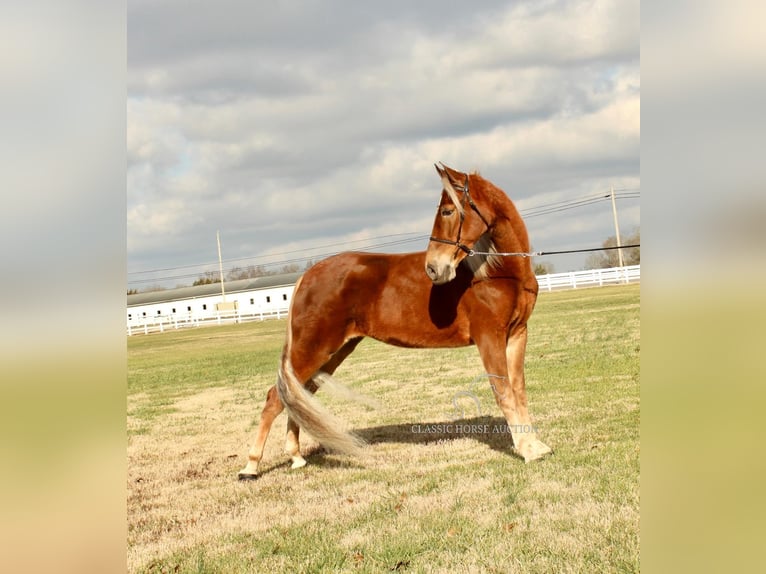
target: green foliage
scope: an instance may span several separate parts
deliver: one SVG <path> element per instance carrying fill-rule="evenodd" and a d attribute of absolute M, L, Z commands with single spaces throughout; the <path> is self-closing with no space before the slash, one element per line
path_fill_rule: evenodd
<path fill-rule="evenodd" d="M 220 274 L 210 271 L 206 272 L 196 280 L 192 284 L 193 286 L 220 283 Z"/>

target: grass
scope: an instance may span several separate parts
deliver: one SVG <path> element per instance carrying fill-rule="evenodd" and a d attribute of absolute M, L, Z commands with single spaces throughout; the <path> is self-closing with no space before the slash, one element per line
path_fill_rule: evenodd
<path fill-rule="evenodd" d="M 297 471 L 289 470 L 288 458 L 282 451 L 285 417 L 278 418 L 266 448 L 261 478 L 253 482 L 237 483 L 236 473 L 244 464 L 268 387 L 273 384 L 286 324 L 281 321 L 204 328 L 128 338 L 128 571 L 133 572 L 532 572 L 635 572 L 639 570 L 639 423 L 640 290 L 634 285 L 541 294 L 532 318 L 526 365 L 530 410 L 541 439 L 554 448 L 555 456 L 527 465 L 510 454 L 510 441 L 475 349 L 403 350 L 366 339 L 335 374 L 342 382 L 382 402 L 376 411 L 320 393 L 322 401 L 370 443 L 362 460 L 325 452 L 308 435 L 301 438 L 310 465 Z"/>

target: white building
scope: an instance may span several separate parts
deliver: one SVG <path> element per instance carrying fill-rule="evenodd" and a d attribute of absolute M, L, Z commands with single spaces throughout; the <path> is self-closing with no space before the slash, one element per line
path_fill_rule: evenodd
<path fill-rule="evenodd" d="M 221 290 L 221 283 L 217 283 L 127 295 L 127 334 L 146 333 L 187 326 L 196 326 L 203 322 L 244 321 L 286 316 L 295 284 L 303 272 L 299 272 L 232 281 L 224 283 L 225 302 Z"/>

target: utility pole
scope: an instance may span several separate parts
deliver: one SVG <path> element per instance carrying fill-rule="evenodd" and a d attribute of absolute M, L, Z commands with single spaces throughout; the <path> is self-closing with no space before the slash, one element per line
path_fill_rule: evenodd
<path fill-rule="evenodd" d="M 619 267 L 624 267 L 623 254 L 621 248 L 621 242 L 618 221 L 615 198 L 614 189 L 613 184 L 610 184 L 611 200 L 613 211 L 614 222 L 616 237 L 616 243 L 618 255 Z"/>
<path fill-rule="evenodd" d="M 217 230 L 217 243 L 218 249 L 219 269 L 220 277 L 222 297 L 222 303 L 225 303 L 225 295 L 224 280 L 222 264 L 221 251 L 220 238 L 220 234 Z"/>

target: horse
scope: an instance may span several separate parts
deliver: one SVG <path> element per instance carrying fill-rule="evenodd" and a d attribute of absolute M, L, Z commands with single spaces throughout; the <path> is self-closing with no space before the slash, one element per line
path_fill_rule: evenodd
<path fill-rule="evenodd" d="M 356 455 L 362 453 L 363 440 L 341 429 L 341 422 L 318 402 L 314 394 L 321 385 L 331 383 L 333 373 L 366 336 L 388 344 L 412 348 L 443 348 L 476 345 L 494 392 L 494 397 L 511 430 L 512 453 L 529 462 L 551 454 L 551 448 L 538 439 L 528 412 L 524 367 L 528 334 L 527 323 L 537 299 L 538 285 L 529 257 L 518 256 L 529 252 L 530 246 L 526 227 L 514 204 L 502 190 L 476 172 L 462 173 L 443 164 L 435 166 L 443 187 L 427 251 L 402 254 L 346 252 L 321 260 L 304 273 L 296 283 L 289 311 L 286 339 L 281 355 L 276 384 L 269 389 L 247 465 L 238 473 L 241 480 L 256 478 L 264 447 L 274 419 L 285 409 L 288 415 L 285 449 L 296 469 L 307 464 L 300 451 L 299 432 L 302 427 L 330 450 Z"/>

